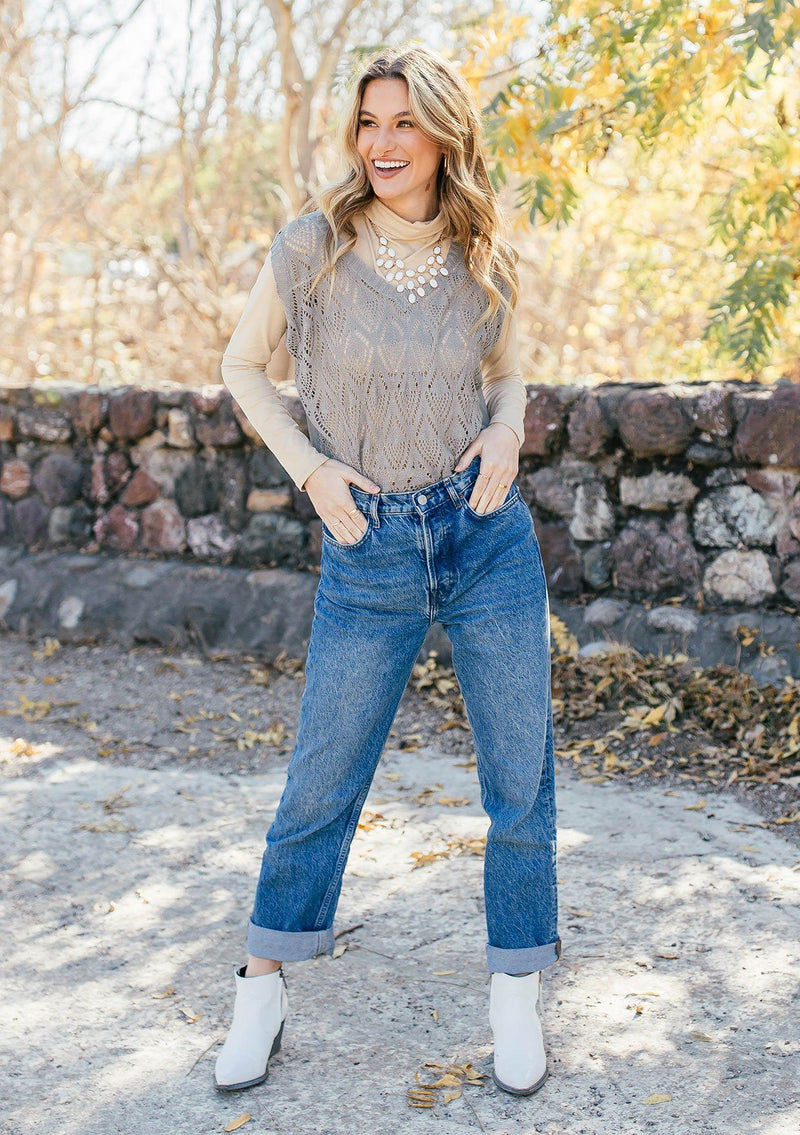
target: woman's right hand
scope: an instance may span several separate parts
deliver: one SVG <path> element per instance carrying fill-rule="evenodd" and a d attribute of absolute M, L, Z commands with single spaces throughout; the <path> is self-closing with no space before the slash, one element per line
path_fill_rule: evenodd
<path fill-rule="evenodd" d="M 365 533 L 368 521 L 356 506 L 349 488 L 351 483 L 368 492 L 380 492 L 380 487 L 352 467 L 334 458 L 329 458 L 309 475 L 303 485 L 319 517 L 341 543 L 355 543 Z"/>

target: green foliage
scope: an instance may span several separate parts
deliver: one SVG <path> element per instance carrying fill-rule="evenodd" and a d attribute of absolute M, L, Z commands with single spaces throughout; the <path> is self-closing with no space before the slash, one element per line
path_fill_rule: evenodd
<path fill-rule="evenodd" d="M 635 139 L 644 169 L 655 153 L 670 152 L 678 162 L 698 138 L 706 140 L 710 163 L 718 159 L 721 168 L 709 194 L 708 241 L 720 245 L 729 274 L 720 293 L 710 301 L 704 339 L 750 374 L 770 361 L 779 340 L 786 311 L 796 299 L 800 259 L 800 156 L 797 61 L 800 14 L 795 0 L 707 0 L 628 0 L 611 6 L 604 0 L 553 0 L 543 27 L 527 31 L 538 47 L 533 62 L 515 71 L 486 107 L 487 134 L 504 183 L 513 177 L 518 183 L 519 207 L 533 225 L 552 222 L 557 227 L 573 221 L 581 194 L 578 183 L 596 172 L 612 148 Z M 716 153 L 720 124 L 739 129 L 734 164 Z"/>

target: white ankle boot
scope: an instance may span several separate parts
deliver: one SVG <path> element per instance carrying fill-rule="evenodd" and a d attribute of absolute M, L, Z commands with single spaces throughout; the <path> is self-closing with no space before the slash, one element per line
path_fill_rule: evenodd
<path fill-rule="evenodd" d="M 288 1008 L 288 996 L 285 977 L 281 969 L 268 974 L 251 977 L 244 977 L 245 965 L 235 971 L 236 995 L 231 1028 L 215 1064 L 215 1085 L 218 1090 L 227 1091 L 245 1088 L 262 1082 L 268 1077 L 268 1059 L 280 1049 L 284 1023 Z"/>
<path fill-rule="evenodd" d="M 532 1094 L 542 1086 L 548 1075 L 539 1011 L 541 1000 L 541 971 L 535 971 L 525 976 L 517 976 L 496 972 L 491 975 L 490 1010 L 490 1023 L 494 1039 L 494 1057 L 493 1080 L 502 1089 L 516 1095 Z"/>

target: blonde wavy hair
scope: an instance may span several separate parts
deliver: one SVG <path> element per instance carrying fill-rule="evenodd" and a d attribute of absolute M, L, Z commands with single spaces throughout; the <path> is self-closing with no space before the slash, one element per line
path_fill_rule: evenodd
<path fill-rule="evenodd" d="M 420 130 L 446 151 L 437 171 L 437 195 L 445 226 L 443 235 L 462 246 L 465 267 L 489 296 L 489 305 L 470 332 L 495 315 L 501 304 L 510 312 L 517 304 L 519 289 L 517 268 L 519 254 L 506 239 L 506 227 L 496 194 L 488 176 L 483 128 L 473 92 L 463 77 L 441 55 L 423 45 L 409 44 L 379 50 L 366 60 L 352 88 L 338 127 L 338 142 L 349 167 L 345 178 L 318 191 L 300 210 L 299 216 L 319 209 L 327 219 L 330 230 L 326 237 L 325 261 L 311 285 L 312 292 L 328 271 L 334 281 L 337 260 L 353 247 L 358 237 L 351 218 L 362 211 L 375 195 L 356 142 L 364 88 L 374 79 L 401 78 L 407 83 L 409 108 Z M 495 282 L 499 277 L 510 286 L 510 301 L 503 295 Z"/>

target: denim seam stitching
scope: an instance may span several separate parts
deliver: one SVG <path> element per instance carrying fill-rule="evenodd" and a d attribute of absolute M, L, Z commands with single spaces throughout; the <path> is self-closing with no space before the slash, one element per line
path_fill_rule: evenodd
<path fill-rule="evenodd" d="M 425 552 L 425 564 L 428 583 L 428 610 L 427 615 L 430 625 L 436 621 L 437 611 L 437 581 L 431 567 L 431 561 L 434 549 L 429 539 L 429 531 L 425 524 L 425 517 L 423 513 L 421 520 L 422 535 Z"/>
<path fill-rule="evenodd" d="M 351 816 L 344 834 L 332 878 L 324 898 L 316 921 L 326 917 L 339 879 L 342 875 L 348 856 L 350 844 L 356 829 L 361 808 L 371 787 L 368 783 L 361 791 L 356 799 L 351 810 Z"/>

